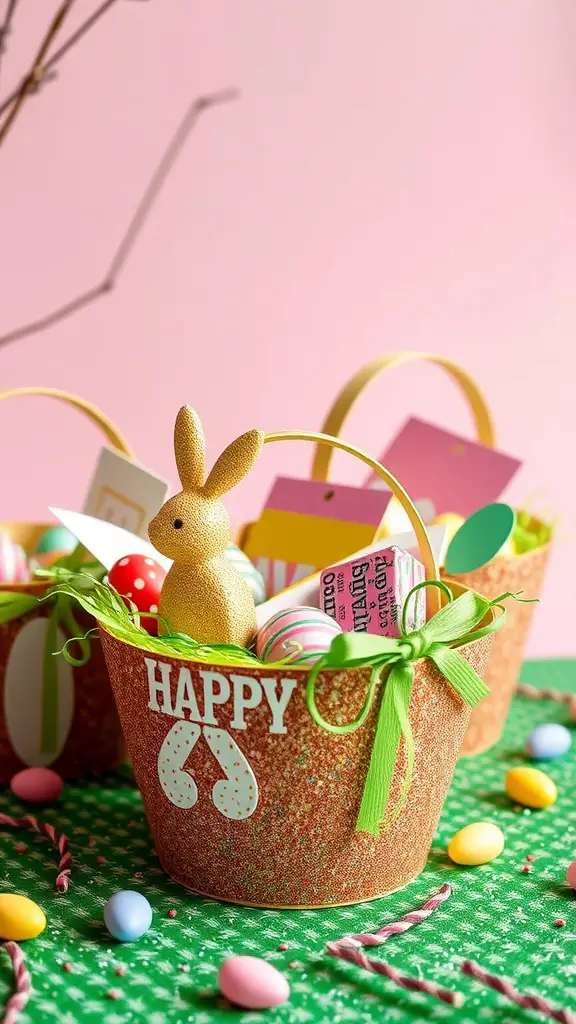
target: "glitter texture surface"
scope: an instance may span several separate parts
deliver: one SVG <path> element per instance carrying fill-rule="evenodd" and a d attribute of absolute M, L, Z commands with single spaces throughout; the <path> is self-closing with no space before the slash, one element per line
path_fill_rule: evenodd
<path fill-rule="evenodd" d="M 177 682 L 182 665 L 189 669 L 201 716 L 205 715 L 200 672 L 214 673 L 215 666 L 147 655 L 102 631 L 102 641 L 132 762 L 160 860 L 168 874 L 191 890 L 223 900 L 272 907 L 318 907 L 370 900 L 402 887 L 419 874 L 425 864 L 469 718 L 469 710 L 428 660 L 416 663 L 410 713 L 416 756 L 413 782 L 402 815 L 378 837 L 354 832 L 371 751 L 378 699 L 360 730 L 340 736 L 321 730 L 311 719 L 303 696 L 307 671 L 219 668 L 224 679 L 273 680 L 278 694 L 283 680 L 297 681 L 283 716 L 284 733 L 270 733 L 271 711 L 266 699 L 245 711 L 245 729 L 230 724 L 235 714 L 232 700 L 213 706 L 218 728 L 239 747 L 255 775 L 259 797 L 254 811 L 242 820 L 229 820 L 218 808 L 217 789 L 225 775 L 206 739 L 213 730 L 197 724 L 189 756 L 183 755 L 174 774 L 185 767 L 179 807 L 168 798 L 160 781 L 158 757 L 172 727 L 179 730 L 173 741 L 179 743 L 182 719 L 148 707 L 150 696 L 145 656 L 153 659 L 158 680 L 161 662 L 169 666 L 171 703 L 176 702 Z M 317 706 L 325 719 L 339 724 L 355 720 L 363 703 L 370 672 L 364 669 L 322 673 L 316 686 Z M 486 637 L 459 650 L 482 678 L 493 637 Z M 399 797 L 406 754 L 401 746 L 391 793 L 392 806 Z"/>
<path fill-rule="evenodd" d="M 462 754 L 475 754 L 486 750 L 499 740 L 501 735 L 524 657 L 524 651 L 537 604 L 507 600 L 507 618 L 503 627 L 495 636 L 484 679 L 491 693 L 473 709 L 462 749 Z M 522 591 L 522 598 L 537 598 L 541 591 L 552 545 L 548 544 L 519 556 L 500 556 L 474 572 L 458 577 L 458 581 L 488 598 L 493 599 L 508 591 L 515 593 Z"/>

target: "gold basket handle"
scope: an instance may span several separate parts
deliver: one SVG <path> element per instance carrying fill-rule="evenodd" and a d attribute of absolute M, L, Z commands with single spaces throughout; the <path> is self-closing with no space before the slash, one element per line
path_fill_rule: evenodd
<path fill-rule="evenodd" d="M 71 393 L 47 387 L 23 387 L 0 392 L 0 401 L 14 397 L 35 396 L 52 398 L 76 408 L 100 428 L 112 446 L 123 454 L 130 458 L 134 457 L 133 450 L 118 429 L 98 408 L 87 401 Z"/>
<path fill-rule="evenodd" d="M 418 352 L 401 352 L 379 357 L 362 368 L 344 387 L 335 400 L 321 428 L 321 433 L 333 436 L 338 436 L 346 418 L 357 399 L 371 381 L 385 372 L 403 364 L 418 361 L 427 361 L 443 368 L 452 378 L 462 391 L 467 400 L 475 422 L 477 438 L 479 442 L 491 448 L 495 447 L 496 441 L 495 429 L 485 397 L 474 380 L 461 366 L 442 356 Z M 333 449 L 317 444 L 311 471 L 311 479 L 319 481 L 327 481 L 333 453 Z"/>
<path fill-rule="evenodd" d="M 376 460 L 355 446 L 335 437 L 321 433 L 298 431 L 287 431 L 265 434 L 264 443 L 283 441 L 310 441 L 316 443 L 318 449 L 331 451 L 336 448 L 354 456 L 360 460 L 382 479 L 395 496 L 408 516 L 417 539 L 421 559 L 425 567 L 426 579 L 430 581 L 439 581 L 439 575 L 430 541 L 422 518 L 407 493 L 396 478 Z M 434 586 L 426 588 L 428 618 L 438 611 L 441 605 L 440 590 Z"/>

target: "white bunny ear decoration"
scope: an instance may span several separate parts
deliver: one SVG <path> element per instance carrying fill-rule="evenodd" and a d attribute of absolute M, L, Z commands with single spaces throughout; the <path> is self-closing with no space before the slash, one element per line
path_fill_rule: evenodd
<path fill-rule="evenodd" d="M 254 429 L 242 435 L 232 442 L 219 457 L 213 467 L 203 488 L 204 494 L 210 498 L 218 498 L 229 491 L 246 476 L 256 462 L 264 443 L 264 432 Z"/>

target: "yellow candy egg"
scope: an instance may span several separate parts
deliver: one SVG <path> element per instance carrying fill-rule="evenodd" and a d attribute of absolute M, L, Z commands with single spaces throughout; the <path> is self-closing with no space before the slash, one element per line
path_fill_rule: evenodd
<path fill-rule="evenodd" d="M 34 938 L 40 934 L 46 927 L 46 916 L 40 907 L 27 897 L 19 895 L 2 893 L 0 897 L 0 939 L 19 941 Z"/>
<path fill-rule="evenodd" d="M 533 808 L 545 808 L 555 803 L 557 799 L 557 789 L 555 784 L 549 776 L 537 768 L 529 767 L 518 767 L 507 772 L 505 783 L 505 788 L 508 795 L 514 802 Z"/>
<path fill-rule="evenodd" d="M 490 862 L 500 855 L 504 847 L 504 836 L 501 830 L 497 825 L 487 822 L 475 822 L 459 830 L 452 838 L 448 847 L 448 854 L 451 860 L 460 865 L 476 866 Z"/>

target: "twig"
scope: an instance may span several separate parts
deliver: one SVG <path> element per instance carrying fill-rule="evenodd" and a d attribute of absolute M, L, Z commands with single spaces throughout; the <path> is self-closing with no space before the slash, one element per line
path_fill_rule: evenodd
<path fill-rule="evenodd" d="M 74 45 L 79 42 L 82 38 L 118 0 L 105 0 L 101 4 L 53 54 L 44 64 L 44 74 L 41 81 L 45 81 L 49 73 Z M 10 95 L 5 98 L 0 105 L 0 116 L 10 107 L 18 95 L 22 81 Z"/>
<path fill-rule="evenodd" d="M 19 1015 L 29 1000 L 31 992 L 31 978 L 26 966 L 22 950 L 15 941 L 7 941 L 4 947 L 12 963 L 15 985 L 15 991 L 6 1002 L 2 1024 L 15 1024 Z"/>
<path fill-rule="evenodd" d="M 20 85 L 12 107 L 0 128 L 0 147 L 4 141 L 27 97 L 42 78 L 45 71 L 44 64 L 44 59 L 54 40 L 58 34 L 75 0 L 64 0 L 47 30 L 34 60 L 30 71 L 25 77 Z"/>
<path fill-rule="evenodd" d="M 25 324 L 0 337 L 0 347 L 30 335 L 40 332 L 69 317 L 114 289 L 120 275 L 154 205 L 184 146 L 203 112 L 212 107 L 236 99 L 239 93 L 234 89 L 228 89 L 194 99 L 161 158 L 140 200 L 102 281 L 93 287 L 39 319 Z"/>
<path fill-rule="evenodd" d="M 461 972 L 494 989 L 519 1006 L 537 1011 L 562 1024 L 576 1024 L 576 1014 L 568 1009 L 555 1009 L 543 997 L 536 995 L 522 994 L 515 990 L 510 981 L 497 975 L 491 975 L 477 964 L 471 961 L 464 961 L 461 965 Z"/>
<path fill-rule="evenodd" d="M 3 24 L 0 27 L 0 62 L 6 47 L 6 39 L 10 31 L 18 0 L 8 0 L 6 11 Z"/>

